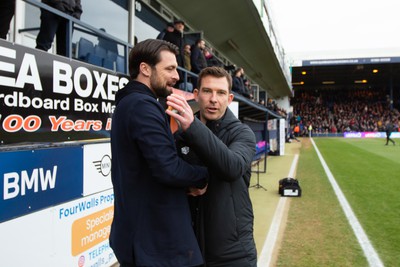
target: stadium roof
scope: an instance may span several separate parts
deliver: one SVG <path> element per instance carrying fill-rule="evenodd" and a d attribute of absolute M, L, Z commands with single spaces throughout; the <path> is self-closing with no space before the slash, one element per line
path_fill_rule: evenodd
<path fill-rule="evenodd" d="M 284 75 L 277 58 L 270 40 L 263 25 L 258 11 L 251 0 L 229 0 L 221 1 L 205 0 L 199 1 L 173 0 L 164 0 L 163 3 L 174 12 L 196 29 L 204 32 L 205 38 L 215 48 L 231 61 L 235 63 L 238 67 L 243 67 L 247 76 L 256 83 L 272 97 L 277 98 L 291 95 L 292 91 L 290 86 Z"/>
<path fill-rule="evenodd" d="M 294 91 L 301 88 L 303 89 L 344 88 L 386 88 L 400 84 L 400 57 L 384 57 L 382 58 L 359 58 L 337 59 L 303 61 L 302 66 L 292 68 L 292 82 Z"/>

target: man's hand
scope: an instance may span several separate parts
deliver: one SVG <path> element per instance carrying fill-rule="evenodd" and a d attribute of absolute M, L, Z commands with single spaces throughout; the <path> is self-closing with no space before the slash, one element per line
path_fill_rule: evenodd
<path fill-rule="evenodd" d="M 166 111 L 167 114 L 175 119 L 181 127 L 183 131 L 186 131 L 190 126 L 194 119 L 193 111 L 192 110 L 190 106 L 184 97 L 176 94 L 171 94 L 171 95 L 167 97 L 167 105 L 172 108 L 172 111 L 169 107 Z"/>
<path fill-rule="evenodd" d="M 206 192 L 207 188 L 208 185 L 205 186 L 205 187 L 201 189 L 193 187 L 191 187 L 189 188 L 189 192 L 187 194 L 191 196 L 195 196 L 194 197 L 202 195 Z"/>

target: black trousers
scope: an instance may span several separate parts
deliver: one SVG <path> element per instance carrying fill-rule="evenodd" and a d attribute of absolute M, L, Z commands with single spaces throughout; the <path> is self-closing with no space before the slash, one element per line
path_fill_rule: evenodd
<path fill-rule="evenodd" d="M 66 37 L 68 33 L 68 20 L 65 19 L 52 13 L 47 11 L 48 10 L 41 9 L 41 21 L 40 30 L 36 40 L 36 48 L 42 50 L 47 51 L 51 48 L 55 35 L 57 38 L 56 42 L 57 50 L 57 54 L 60 55 L 66 56 L 67 44 Z"/>
<path fill-rule="evenodd" d="M 6 37 L 10 27 L 10 23 L 15 12 L 15 0 L 1 0 L 0 3 L 0 38 L 5 39 L 6 39 Z"/>
<path fill-rule="evenodd" d="M 387 134 L 386 137 L 386 145 L 388 145 L 389 141 L 393 143 L 391 144 L 395 144 L 395 141 L 394 140 L 390 138 L 390 134 Z"/>

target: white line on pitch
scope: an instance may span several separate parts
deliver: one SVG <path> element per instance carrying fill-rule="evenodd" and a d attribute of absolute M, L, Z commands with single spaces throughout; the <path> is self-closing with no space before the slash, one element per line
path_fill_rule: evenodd
<path fill-rule="evenodd" d="M 384 266 L 377 253 L 370 242 L 367 236 L 357 218 L 352 210 L 350 205 L 344 195 L 330 170 L 318 149 L 313 139 L 310 139 L 315 149 L 323 167 L 333 188 L 336 195 L 348 220 L 366 257 L 368 262 L 370 266 L 377 267 L 382 267 Z"/>
<path fill-rule="evenodd" d="M 285 197 L 281 197 L 278 203 L 271 225 L 265 240 L 264 245 L 259 258 L 257 265 L 260 267 L 266 267 L 270 266 L 271 262 L 272 256 L 276 242 L 278 236 L 279 230 L 283 216 L 287 198 Z M 294 177 L 295 170 L 296 168 L 299 155 L 297 153 L 294 157 L 288 176 L 289 177 Z"/>

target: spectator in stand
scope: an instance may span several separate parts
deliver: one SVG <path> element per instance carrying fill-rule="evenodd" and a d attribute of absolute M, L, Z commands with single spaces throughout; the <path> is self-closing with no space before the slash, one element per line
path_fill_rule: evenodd
<path fill-rule="evenodd" d="M 51 48 L 55 35 L 56 37 L 56 42 L 57 54 L 60 55 L 66 56 L 67 50 L 67 42 L 66 37 L 69 31 L 69 25 L 68 20 L 44 9 L 41 9 L 41 19 L 40 30 L 38 35 L 36 39 L 36 48 L 42 50 L 47 51 Z M 81 0 L 42 0 L 42 3 L 46 4 L 67 14 L 79 20 L 82 13 Z"/>
<path fill-rule="evenodd" d="M 186 44 L 184 47 L 183 55 L 184 67 L 187 71 L 192 71 L 191 62 L 191 48 L 190 44 Z M 182 89 L 186 91 L 190 91 L 190 93 L 193 89 L 193 85 L 196 81 L 196 78 L 189 74 L 188 76 L 187 74 L 187 82 L 186 86 L 184 82 L 179 85 L 180 89 Z"/>
<path fill-rule="evenodd" d="M 185 24 L 183 20 L 178 19 L 174 21 L 174 30 L 171 32 L 165 32 L 163 39 L 164 40 L 176 45 L 178 47 L 179 51 L 177 55 L 177 60 L 178 64 L 180 67 L 184 67 L 183 56 L 183 49 L 185 42 L 184 38 L 184 34 Z"/>
<path fill-rule="evenodd" d="M 224 69 L 230 73 L 236 69 L 236 65 L 234 64 L 230 64 L 232 65 L 224 65 Z"/>
<path fill-rule="evenodd" d="M 243 68 L 237 68 L 234 72 L 232 79 L 232 91 L 237 93 L 241 95 L 243 95 L 245 91 L 245 87 L 244 82 L 242 77 L 242 73 L 244 72 Z"/>
<path fill-rule="evenodd" d="M 300 126 L 297 124 L 296 124 L 293 130 L 294 134 L 295 137 L 299 137 L 300 131 Z"/>
<path fill-rule="evenodd" d="M 215 66 L 219 67 L 223 67 L 223 63 L 216 57 L 214 56 L 212 52 L 212 48 L 205 47 L 205 49 L 203 50 L 205 58 L 206 58 L 207 64 L 208 67 Z"/>
<path fill-rule="evenodd" d="M 252 98 L 254 98 L 252 93 L 250 81 L 247 79 L 245 79 L 243 78 L 244 72 L 243 70 L 242 76 L 244 83 L 244 91 L 243 95 L 248 98 L 252 100 L 254 99 Z"/>
<path fill-rule="evenodd" d="M 387 117 L 395 118 L 400 115 L 396 107 L 392 110 L 388 110 L 386 106 L 387 98 L 386 94 L 384 90 L 370 89 L 358 90 L 354 89 L 336 89 L 332 90 L 328 89 L 320 90 L 300 90 L 296 91 L 296 97 L 291 99 L 294 112 L 303 119 L 308 121 L 312 121 L 315 131 L 328 132 L 335 132 L 342 133 L 345 131 L 385 131 L 385 121 Z"/>
<path fill-rule="evenodd" d="M 164 29 L 157 35 L 156 39 L 158 39 L 163 40 L 165 35 L 167 32 L 172 33 L 174 30 L 174 24 L 170 22 L 168 22 L 165 29 Z"/>
<path fill-rule="evenodd" d="M 199 39 L 192 45 L 191 50 L 191 65 L 192 69 L 191 71 L 196 74 L 200 73 L 200 71 L 206 67 L 207 67 L 207 63 L 203 51 L 205 47 L 205 42 L 203 39 Z M 197 79 L 196 77 L 192 77 L 193 84 L 197 87 Z"/>
<path fill-rule="evenodd" d="M 191 50 L 191 60 L 192 72 L 193 72 L 197 74 L 201 72 L 200 71 L 206 67 L 207 67 L 207 62 L 203 51 L 205 48 L 205 42 L 203 39 L 199 39 L 192 45 Z"/>
<path fill-rule="evenodd" d="M 10 27 L 10 23 L 14 15 L 15 11 L 15 0 L 1 0 L 0 3 L 0 38 L 5 39 L 6 39 Z"/>
<path fill-rule="evenodd" d="M 189 71 L 191 71 L 192 67 L 191 69 L 191 46 L 188 44 L 187 43 L 184 47 L 184 68 Z"/>
<path fill-rule="evenodd" d="M 297 142 L 301 142 L 300 141 L 296 136 L 295 131 L 294 133 L 294 129 L 290 128 L 289 129 L 289 135 L 288 133 L 289 138 L 287 139 L 292 140 L 296 140 Z"/>
<path fill-rule="evenodd" d="M 336 134 L 337 132 L 337 128 L 333 122 L 330 126 L 330 132 Z"/>

